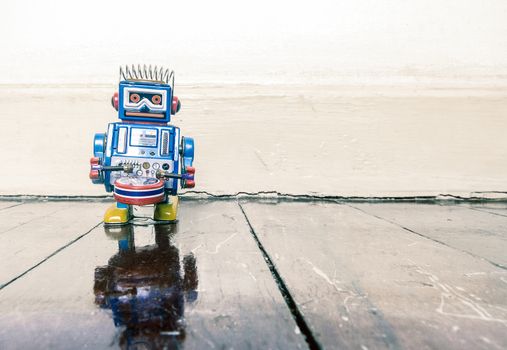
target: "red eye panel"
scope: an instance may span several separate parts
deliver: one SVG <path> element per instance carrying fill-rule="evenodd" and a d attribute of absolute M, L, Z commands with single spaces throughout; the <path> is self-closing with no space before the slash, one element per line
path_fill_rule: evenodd
<path fill-rule="evenodd" d="M 130 101 L 134 103 L 136 103 L 140 101 L 140 96 L 137 94 L 131 94 L 130 97 Z"/>
<path fill-rule="evenodd" d="M 161 100 L 162 100 L 160 95 L 153 95 L 151 99 L 151 100 L 153 103 L 159 105 L 157 104 L 161 104 Z"/>

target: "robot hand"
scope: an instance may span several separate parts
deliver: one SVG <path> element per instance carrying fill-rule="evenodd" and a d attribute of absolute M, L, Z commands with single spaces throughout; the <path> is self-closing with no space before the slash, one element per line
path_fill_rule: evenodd
<path fill-rule="evenodd" d="M 92 157 L 90 160 L 90 167 L 89 178 L 94 182 L 100 182 L 101 177 L 100 170 L 101 170 L 100 159 L 99 157 Z"/>
<path fill-rule="evenodd" d="M 168 172 L 162 170 L 158 170 L 156 174 L 156 177 L 160 179 L 162 178 L 167 179 L 173 178 L 180 179 L 181 181 L 181 187 L 184 188 L 193 188 L 195 185 L 194 176 L 195 172 L 195 168 L 193 167 L 186 167 L 184 172 L 181 175 Z"/>
<path fill-rule="evenodd" d="M 184 188 L 194 188 L 195 186 L 194 176 L 195 172 L 195 168 L 191 166 L 186 166 L 184 169 L 183 178 L 181 183 L 181 187 Z"/>
<path fill-rule="evenodd" d="M 90 179 L 95 180 L 101 179 L 100 178 L 101 172 L 108 171 L 122 171 L 126 173 L 133 173 L 134 168 L 132 164 L 128 164 L 115 166 L 102 166 L 100 163 L 100 158 L 96 157 L 92 157 L 90 160 L 90 171 L 89 175 Z"/>

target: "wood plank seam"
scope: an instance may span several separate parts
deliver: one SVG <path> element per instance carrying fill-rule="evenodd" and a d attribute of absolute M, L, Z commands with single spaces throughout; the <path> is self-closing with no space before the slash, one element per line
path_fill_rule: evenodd
<path fill-rule="evenodd" d="M 507 215 L 493 212 L 483 209 L 477 208 L 473 208 L 467 207 L 467 209 L 468 209 L 484 213 L 488 213 L 489 214 L 503 217 L 507 217 Z"/>
<path fill-rule="evenodd" d="M 16 226 L 10 228 L 4 231 L 2 231 L 1 230 L 0 235 L 8 232 L 13 230 L 37 220 L 42 219 L 49 217 L 54 214 L 61 211 L 68 209 L 69 208 L 61 208 L 46 214 L 47 215 L 42 216 L 36 216 L 29 220 L 21 223 Z"/>
<path fill-rule="evenodd" d="M 286 303 L 289 310 L 299 329 L 303 335 L 308 345 L 309 349 L 313 350 L 316 349 L 324 349 L 317 340 L 298 307 L 283 279 L 277 269 L 270 256 L 260 241 L 256 233 L 241 204 L 237 202 L 248 226 L 251 234 L 261 252 L 266 263 L 282 296 Z"/>
<path fill-rule="evenodd" d="M 18 203 L 4 208 L 1 208 L 0 210 L 4 210 L 19 206 L 25 204 L 24 202 L 20 202 L 22 203 Z"/>
<path fill-rule="evenodd" d="M 181 199 L 190 200 L 219 200 L 256 199 L 263 200 L 267 198 L 280 200 L 308 202 L 318 201 L 329 202 L 344 201 L 342 202 L 379 203 L 442 203 L 446 204 L 451 203 L 483 203 L 487 202 L 502 203 L 507 203 L 507 197 L 503 197 L 499 199 L 490 199 L 481 197 L 473 196 L 466 197 L 443 193 L 436 195 L 390 196 L 353 196 L 320 194 L 288 193 L 272 190 L 266 190 L 250 192 L 248 191 L 240 191 L 232 193 L 216 193 L 208 191 L 188 190 L 180 194 Z M 109 202 L 113 200 L 112 195 L 51 195 L 29 194 L 5 194 L 0 196 L 0 200 L 8 201 L 17 200 L 40 201 L 73 201 L 96 202 Z M 503 193 L 507 194 L 507 192 L 497 192 L 493 191 L 490 193 Z"/>
<path fill-rule="evenodd" d="M 486 258 L 475 254 L 468 251 L 457 248 L 439 240 L 432 238 L 408 228 L 398 223 L 377 215 L 368 212 L 364 210 L 349 204 L 343 203 L 339 204 L 344 204 L 365 214 L 376 218 L 380 220 L 384 221 L 401 228 L 406 231 L 417 235 L 421 237 L 429 240 L 433 242 L 461 252 L 471 256 L 477 259 L 483 260 L 496 267 L 507 271 L 507 266 L 497 263 Z"/>
<path fill-rule="evenodd" d="M 14 282 L 27 274 L 31 271 L 33 270 L 56 255 L 60 252 L 73 244 L 89 234 L 90 233 L 96 228 L 103 223 L 102 222 L 101 220 L 99 223 L 93 226 L 93 227 L 83 234 L 79 236 L 63 246 L 59 248 L 39 262 L 20 274 L 0 286 L 0 291 Z"/>

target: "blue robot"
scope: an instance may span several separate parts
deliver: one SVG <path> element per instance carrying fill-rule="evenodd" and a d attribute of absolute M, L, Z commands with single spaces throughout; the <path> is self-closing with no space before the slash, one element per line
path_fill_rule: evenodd
<path fill-rule="evenodd" d="M 113 192 L 116 203 L 108 208 L 104 216 L 104 223 L 110 225 L 127 224 L 132 217 L 132 205 L 155 205 L 154 219 L 158 221 L 172 222 L 176 220 L 178 207 L 178 182 L 181 188 L 191 188 L 195 187 L 194 176 L 195 170 L 193 166 L 194 154 L 194 142 L 192 138 L 181 136 L 179 128 L 169 124 L 171 116 L 177 113 L 181 107 L 181 103 L 174 94 L 174 72 L 160 67 L 133 66 L 120 69 L 119 92 L 114 94 L 111 100 L 113 106 L 118 112 L 119 122 L 110 123 L 106 133 L 95 134 L 93 147 L 94 155 L 90 161 L 90 178 L 94 184 L 103 184 L 107 192 Z"/>

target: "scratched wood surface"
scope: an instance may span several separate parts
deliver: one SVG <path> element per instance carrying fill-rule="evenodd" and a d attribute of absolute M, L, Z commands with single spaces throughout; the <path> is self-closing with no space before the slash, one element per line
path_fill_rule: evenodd
<path fill-rule="evenodd" d="M 374 204 L 353 204 L 353 206 L 369 214 L 374 215 L 419 234 L 470 254 L 487 260 L 502 267 L 507 268 L 507 217 L 497 214 L 507 215 L 507 211 L 499 206 L 493 206 L 484 210 L 495 211 L 495 214 L 459 206 L 415 204 L 389 204 L 385 203 L 380 205 Z M 479 205 L 472 208 L 480 208 Z"/>
<path fill-rule="evenodd" d="M 106 232 L 101 225 L 8 286 L 0 290 L 0 349 L 29 348 L 92 348 L 96 349 L 122 347 L 129 341 L 154 341 L 155 347 L 165 346 L 190 349 L 213 348 L 305 348 L 306 344 L 295 323 L 250 233 L 244 217 L 235 202 L 183 202 L 180 209 L 180 222 L 175 227 L 148 225 L 149 221 L 138 219 L 137 224 L 143 226 L 130 226 L 129 233 L 136 251 L 126 256 L 135 259 L 133 266 L 124 265 L 127 258 L 119 251 L 120 242 L 125 242 L 125 232 Z M 119 283 L 121 278 L 130 282 L 129 293 L 137 294 L 139 306 L 154 280 L 160 277 L 157 272 L 160 264 L 169 268 L 174 276 L 189 276 L 194 278 L 182 278 L 178 283 L 152 286 L 152 290 L 172 287 L 174 293 L 185 286 L 185 292 L 180 295 L 185 300 L 181 318 L 164 320 L 165 312 L 173 306 L 162 305 L 152 324 L 154 331 L 150 333 L 140 326 L 157 302 L 164 301 L 164 295 L 152 300 L 145 310 L 129 311 L 114 306 L 99 308 L 97 302 L 104 286 Z M 184 329 L 177 338 L 170 329 L 163 328 L 173 323 Z M 138 319 L 139 324 L 126 326 L 117 320 L 122 318 Z M 44 240 L 43 236 L 30 236 L 34 243 Z M 21 236 L 29 232 L 17 232 Z M 194 265 L 184 263 L 194 261 Z M 112 270 L 112 274 L 102 272 Z"/>
<path fill-rule="evenodd" d="M 187 308 L 186 315 L 190 336 L 184 344 L 191 349 L 218 348 L 239 349 L 244 348 L 259 349 L 306 348 L 305 342 L 300 334 L 261 254 L 249 231 L 247 224 L 237 204 L 233 202 L 215 202 L 186 209 L 181 211 L 180 233 L 175 236 L 175 242 L 182 252 L 192 251 L 198 263 L 199 285 L 199 299 Z"/>
<path fill-rule="evenodd" d="M 89 231 L 94 226 L 101 222 L 103 213 L 108 204 L 103 203 L 57 202 L 36 202 L 9 207 L 0 211 L 0 254 L 2 258 L 0 266 L 0 286 L 12 280 L 40 262 L 47 257 L 73 240 Z"/>
<path fill-rule="evenodd" d="M 507 271 L 479 258 L 402 229 L 397 225 L 375 217 L 347 205 L 304 203 L 285 203 L 277 204 L 243 203 L 243 207 L 262 245 L 271 258 L 315 336 L 324 347 L 330 349 L 346 348 L 363 349 L 498 349 L 507 347 Z M 417 213 L 419 206 L 402 206 L 413 221 L 422 220 Z M 426 227 L 442 225 L 442 216 L 434 215 L 425 222 Z M 486 232 L 498 229 L 498 222 L 485 220 L 482 229 Z M 475 235 L 477 245 L 481 244 L 484 236 L 472 227 L 468 234 Z M 464 219 L 462 233 L 466 233 L 468 220 Z M 471 212 L 459 212 L 464 217 L 475 212 L 467 209 Z M 502 244 L 501 236 L 491 233 Z M 421 207 L 423 215 L 429 214 Z"/>

